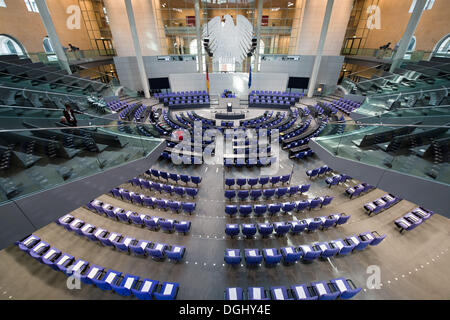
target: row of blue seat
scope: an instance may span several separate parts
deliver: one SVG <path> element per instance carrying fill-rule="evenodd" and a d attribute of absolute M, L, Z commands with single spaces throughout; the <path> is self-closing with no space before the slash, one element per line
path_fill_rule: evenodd
<path fill-rule="evenodd" d="M 150 169 L 145 172 L 145 173 L 155 178 L 163 179 L 167 181 L 171 180 L 175 182 L 176 184 L 179 181 L 183 182 L 187 185 L 190 181 L 198 186 L 201 182 L 202 181 L 202 177 L 198 176 L 191 176 L 183 174 L 170 173 L 160 170 L 154 169 Z"/>
<path fill-rule="evenodd" d="M 270 182 L 272 186 L 273 186 L 280 182 L 284 185 L 284 184 L 289 182 L 291 177 L 291 174 L 287 174 L 287 175 L 267 177 L 251 178 L 225 178 L 225 185 L 229 187 L 230 188 L 235 185 L 239 186 L 239 189 L 248 184 L 251 188 L 252 188 L 258 184 L 260 184 L 263 189 L 265 187 L 264 186 Z"/>
<path fill-rule="evenodd" d="M 322 230 L 330 228 L 330 227 L 344 224 L 349 220 L 350 216 L 343 213 L 340 214 L 333 214 L 326 216 L 305 219 L 297 221 L 277 222 L 269 223 L 271 222 L 259 223 L 256 225 L 252 223 L 246 224 L 227 224 L 226 226 L 225 233 L 231 237 L 239 235 L 241 231 L 243 235 L 249 238 L 253 237 L 257 232 L 264 237 L 271 235 L 274 231 L 277 236 L 283 236 L 290 232 L 293 234 L 298 234 L 304 231 L 313 231 L 322 228 Z"/>
<path fill-rule="evenodd" d="M 338 255 L 346 255 L 354 251 L 362 251 L 369 245 L 375 246 L 385 239 L 386 235 L 381 236 L 375 231 L 373 232 L 366 232 L 348 237 L 327 242 L 319 242 L 308 245 L 301 245 L 297 247 L 289 246 L 278 249 L 274 248 L 256 249 L 244 249 L 244 258 L 247 265 L 252 266 L 259 265 L 264 261 L 266 265 L 275 265 L 280 263 L 283 258 L 283 263 L 289 265 L 299 261 L 309 262 L 320 258 L 324 259 Z M 225 263 L 233 265 L 240 264 L 242 260 L 240 249 L 226 249 L 224 259 Z"/>
<path fill-rule="evenodd" d="M 284 142 L 289 139 L 293 139 L 294 141 L 295 137 L 296 137 L 304 133 L 309 127 L 312 120 L 312 118 L 311 116 L 307 118 L 307 119 L 302 125 L 302 126 L 286 134 L 280 135 L 280 141 L 283 142 Z"/>
<path fill-rule="evenodd" d="M 309 170 L 306 171 L 306 175 L 311 178 L 325 174 L 334 170 L 330 168 L 326 165 L 323 166 L 318 168 L 317 168 Z"/>
<path fill-rule="evenodd" d="M 311 149 L 307 149 L 309 150 L 302 151 L 295 154 L 294 154 L 292 158 L 294 158 L 300 160 L 304 159 L 313 155 L 314 155 L 314 151 Z"/>
<path fill-rule="evenodd" d="M 357 197 L 364 193 L 366 193 L 375 189 L 375 187 L 366 183 L 360 183 L 362 184 L 358 184 L 352 187 L 350 187 L 345 190 L 345 194 L 349 196 L 351 200 L 352 197 Z"/>
<path fill-rule="evenodd" d="M 265 157 L 255 157 L 251 156 L 253 157 L 241 158 L 224 158 L 224 165 L 227 167 L 233 167 L 231 166 L 241 167 L 245 166 L 252 167 L 258 166 L 258 167 L 271 165 L 272 163 L 276 163 L 277 160 L 275 156 Z"/>
<path fill-rule="evenodd" d="M 155 182 L 136 177 L 128 181 L 133 185 L 142 188 L 143 187 L 149 190 L 157 191 L 160 193 L 164 192 L 171 195 L 174 193 L 182 197 L 185 195 L 192 196 L 193 200 L 198 193 L 198 189 L 196 188 L 178 186 L 174 186 Z"/>
<path fill-rule="evenodd" d="M 236 206 L 238 205 L 225 205 L 225 213 L 231 217 L 239 212 L 240 216 L 245 217 L 249 216 L 253 212 L 254 216 L 256 217 L 264 215 L 268 211 L 270 215 L 274 215 L 281 211 L 281 212 L 286 213 L 294 211 L 302 211 L 306 209 L 312 210 L 320 206 L 321 207 L 325 206 L 331 203 L 333 197 L 327 196 L 323 197 L 319 197 L 309 200 L 303 200 L 299 201 L 291 202 L 268 204 L 244 205 Z"/>
<path fill-rule="evenodd" d="M 148 207 L 158 208 L 164 210 L 170 209 L 175 212 L 178 213 L 181 209 L 185 212 L 189 214 L 193 213 L 196 207 L 196 203 L 188 202 L 184 202 L 174 201 L 152 197 L 135 193 L 121 188 L 116 188 L 109 191 L 114 197 L 129 201 L 133 203 Z"/>
<path fill-rule="evenodd" d="M 139 240 L 132 237 L 109 231 L 84 222 L 83 220 L 76 218 L 69 214 L 67 214 L 59 219 L 57 223 L 65 228 L 69 231 L 73 231 L 79 235 L 87 237 L 90 241 L 98 241 L 108 247 L 114 247 L 118 250 L 129 253 L 134 253 L 138 255 L 146 255 L 156 259 L 161 260 L 166 257 L 170 260 L 175 261 L 180 261 L 184 256 L 186 250 L 184 246 L 170 245 L 158 243 L 152 243 L 151 241 L 143 240 Z M 174 220 L 167 220 L 163 222 L 173 227 L 174 223 Z"/>
<path fill-rule="evenodd" d="M 402 199 L 395 196 L 391 194 L 386 194 L 381 197 L 371 202 L 364 204 L 364 208 L 369 216 L 372 214 L 376 214 L 391 207 L 397 203 L 402 200 Z"/>
<path fill-rule="evenodd" d="M 264 189 L 242 190 L 225 190 L 224 195 L 230 201 L 237 196 L 241 201 L 247 200 L 249 197 L 253 200 L 258 200 L 262 195 L 266 200 L 276 195 L 279 199 L 280 198 L 286 195 L 293 196 L 298 193 L 302 194 L 310 190 L 310 183 L 305 185 L 301 185 L 288 187 L 283 187 L 271 189 Z"/>
<path fill-rule="evenodd" d="M 155 216 L 150 217 L 149 215 L 135 212 L 130 210 L 126 211 L 122 208 L 113 206 L 96 199 L 86 205 L 87 208 L 101 215 L 105 214 L 108 217 L 116 220 L 134 224 L 143 227 L 147 227 L 148 229 L 156 231 L 162 229 L 163 231 L 170 232 L 176 231 L 185 234 L 189 232 L 191 225 L 191 221 L 181 221 L 170 219 L 166 219 Z"/>
<path fill-rule="evenodd" d="M 284 286 L 274 286 L 267 290 L 262 287 L 249 287 L 245 293 L 240 287 L 233 287 L 225 289 L 225 300 L 308 300 L 324 300 L 349 299 L 353 297 L 362 290 L 356 286 L 350 279 L 340 278 L 332 279 L 330 282 L 322 281 L 311 282 L 309 286 L 305 284 L 297 285 L 293 285 L 288 288 Z"/>
<path fill-rule="evenodd" d="M 331 189 L 331 186 L 337 185 L 341 183 L 345 183 L 348 180 L 352 179 L 351 177 L 345 174 L 339 174 L 337 175 L 333 175 L 333 176 L 326 179 L 325 180 L 326 184 L 328 184 Z"/>
<path fill-rule="evenodd" d="M 179 289 L 179 284 L 174 282 L 164 282 L 160 285 L 159 281 L 146 278 L 141 278 L 131 274 L 122 274 L 122 272 L 104 268 L 100 266 L 92 264 L 82 259 L 78 259 L 67 253 L 63 253 L 58 249 L 43 241 L 38 237 L 33 234 L 20 241 L 16 242 L 19 248 L 40 262 L 48 266 L 57 271 L 61 271 L 68 276 L 77 275 L 84 284 L 94 284 L 99 288 L 103 290 L 112 290 L 122 296 L 129 296 L 132 294 L 139 299 L 146 300 L 150 300 L 154 298 L 158 300 L 175 300 Z"/>
<path fill-rule="evenodd" d="M 400 218 L 394 221 L 395 225 L 399 228 L 399 230 L 401 234 L 404 230 L 409 231 L 415 228 L 420 225 L 425 221 L 429 219 L 434 213 L 433 211 L 428 210 L 421 207 L 417 207 Z"/>

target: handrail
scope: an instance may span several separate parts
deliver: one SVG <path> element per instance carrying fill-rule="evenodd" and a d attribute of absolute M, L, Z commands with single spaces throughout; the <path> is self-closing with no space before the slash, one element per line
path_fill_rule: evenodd
<path fill-rule="evenodd" d="M 10 87 L 6 86 L 0 84 L 0 88 L 11 89 L 11 90 L 22 91 L 26 91 L 42 93 L 60 95 L 69 96 L 82 97 L 86 98 L 87 97 L 91 95 L 80 95 L 68 93 L 64 93 L 48 91 L 37 90 L 25 88 Z"/>
<path fill-rule="evenodd" d="M 92 82 L 98 84 L 102 82 L 95 81 L 88 79 L 77 77 L 73 75 L 65 74 L 60 73 L 52 71 L 47 71 L 46 75 L 47 74 L 57 74 L 57 75 L 66 77 L 73 78 L 77 80 L 82 80 Z M 27 66 L 26 64 L 22 65 L 19 65 L 5 61 L 2 61 L 3 64 L 7 64 L 16 67 L 22 67 L 26 68 L 30 70 L 40 70 L 38 69 L 28 67 Z"/>

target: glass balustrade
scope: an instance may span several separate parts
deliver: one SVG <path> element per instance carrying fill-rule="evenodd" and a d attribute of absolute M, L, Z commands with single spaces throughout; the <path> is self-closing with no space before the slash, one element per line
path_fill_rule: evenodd
<path fill-rule="evenodd" d="M 0 202 L 10 201 L 30 194 L 57 187 L 65 183 L 77 180 L 146 157 L 164 141 L 151 136 L 149 132 L 156 131 L 150 124 L 137 124 L 111 122 L 111 124 L 85 126 L 85 122 L 94 121 L 90 119 L 80 119 L 79 127 L 68 127 L 62 124 L 56 127 L 57 116 L 53 110 L 39 111 L 43 113 L 48 112 L 49 117 L 44 119 L 30 114 L 31 110 L 26 110 L 18 121 L 22 121 L 22 128 L 16 129 L 0 129 Z M 0 110 L 0 124 L 5 124 L 12 120 L 15 110 Z M 41 127 L 47 124 L 54 125 L 47 127 Z"/>

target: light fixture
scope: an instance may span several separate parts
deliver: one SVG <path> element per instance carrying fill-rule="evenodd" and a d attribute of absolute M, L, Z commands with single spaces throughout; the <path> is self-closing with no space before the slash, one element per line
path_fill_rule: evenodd
<path fill-rule="evenodd" d="M 279 11 L 280 9 L 280 7 L 276 7 L 278 8 L 271 8 L 271 11 Z"/>
<path fill-rule="evenodd" d="M 290 2 L 288 2 L 287 6 L 290 7 L 294 5 L 294 3 Z"/>

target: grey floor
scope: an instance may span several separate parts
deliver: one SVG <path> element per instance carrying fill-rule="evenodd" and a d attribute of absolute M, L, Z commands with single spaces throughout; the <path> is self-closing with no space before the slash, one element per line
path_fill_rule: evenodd
<path fill-rule="evenodd" d="M 364 289 L 353 299 L 450 299 L 450 279 L 447 274 L 450 264 L 449 244 L 449 220 L 438 214 L 433 215 L 429 220 L 410 232 L 400 234 L 392 222 L 418 205 L 404 200 L 387 210 L 373 217 L 366 216 L 362 205 L 386 193 L 378 189 L 360 197 L 351 200 L 344 195 L 344 189 L 359 182 L 350 180 L 344 185 L 328 188 L 323 177 L 311 181 L 305 174 L 305 170 L 315 168 L 324 164 L 315 156 L 306 160 L 289 160 L 287 152 L 281 151 L 279 175 L 293 172 L 292 184 L 311 183 L 310 192 L 295 199 L 312 198 L 316 196 L 332 195 L 334 199 L 330 206 L 323 209 L 264 218 L 225 218 L 224 207 L 229 202 L 224 200 L 223 177 L 256 177 L 261 174 L 259 169 L 227 169 L 222 166 L 206 165 L 194 166 L 177 166 L 167 161 L 159 161 L 152 167 L 172 172 L 203 176 L 196 201 L 198 207 L 192 216 L 144 208 L 102 194 L 99 199 L 122 208 L 165 218 L 192 221 L 192 228 L 188 235 L 168 234 L 161 231 L 153 231 L 119 222 L 93 213 L 83 207 L 76 210 L 71 214 L 95 226 L 141 239 L 186 246 L 187 252 L 182 262 L 156 261 L 123 253 L 90 241 L 53 223 L 35 232 L 42 239 L 63 251 L 101 266 L 161 281 L 173 281 L 181 283 L 177 299 L 222 299 L 225 287 L 238 286 L 244 288 L 255 286 L 267 287 L 282 285 L 287 286 L 340 277 L 351 278 L 355 284 Z M 105 292 L 91 285 L 82 285 L 81 289 L 69 290 L 66 283 L 67 277 L 34 260 L 15 246 L 0 251 L 0 299 L 136 299 L 132 297 L 125 298 L 111 292 Z M 225 248 L 279 248 L 283 246 L 333 240 L 358 233 L 375 230 L 388 236 L 380 245 L 346 256 L 287 266 L 281 264 L 275 267 L 262 266 L 249 268 L 244 264 L 235 267 L 224 265 L 223 257 Z M 287 221 L 344 212 L 352 216 L 348 223 L 330 230 L 279 237 L 245 239 L 241 237 L 231 239 L 225 236 L 224 230 L 227 223 L 240 222 Z M 371 266 L 379 266 L 381 283 L 378 289 L 369 289 L 368 277 Z M 154 196 L 150 191 L 138 189 L 126 183 L 123 187 Z M 165 198 L 180 199 L 169 195 Z"/>

